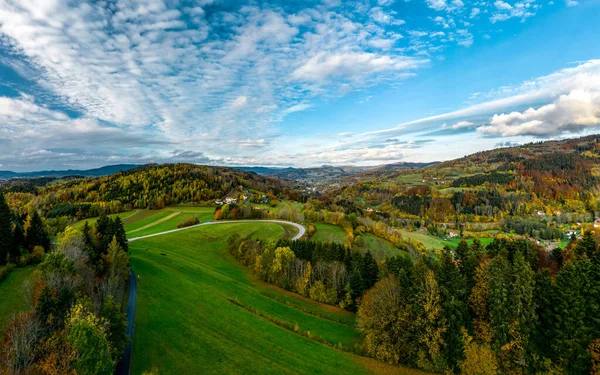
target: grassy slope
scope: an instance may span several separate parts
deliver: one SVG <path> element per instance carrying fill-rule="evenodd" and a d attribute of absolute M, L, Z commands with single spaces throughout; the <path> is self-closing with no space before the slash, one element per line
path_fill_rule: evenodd
<path fill-rule="evenodd" d="M 235 261 L 225 250 L 226 238 L 235 233 L 263 238 L 283 236 L 284 231 L 279 225 L 266 223 L 254 223 L 203 227 L 138 241 L 131 244 L 131 265 L 139 277 L 139 288 L 134 349 L 133 374 L 139 374 L 154 368 L 164 373 L 366 373 L 366 364 L 359 365 L 356 356 L 336 350 L 280 327 L 267 320 L 227 300 L 234 299 L 267 315 L 300 327 L 301 331 L 309 331 L 335 344 L 351 347 L 359 342 L 359 334 L 354 327 L 332 321 L 337 320 L 352 322 L 353 316 L 347 312 L 311 301 L 299 296 L 253 280 L 246 269 Z M 392 371 L 411 371 L 392 366 Z"/>
<path fill-rule="evenodd" d="M 369 249 L 376 259 L 383 259 L 387 256 L 402 255 L 408 255 L 407 253 L 400 250 L 387 240 L 378 237 L 370 233 L 362 234 L 364 241 L 364 245 L 358 249 L 365 253 Z M 315 226 L 317 230 L 310 240 L 325 242 L 329 242 L 344 243 L 346 234 L 342 228 L 334 225 L 316 223 Z"/>
<path fill-rule="evenodd" d="M 129 237 L 136 237 L 176 229 L 178 224 L 197 216 L 200 222 L 205 222 L 210 221 L 213 217 L 214 211 L 214 207 L 201 207 L 186 205 L 177 205 L 158 210 L 151 210 L 143 209 L 130 211 L 118 214 L 110 215 L 111 216 L 120 216 L 123 222 Z M 74 229 L 80 229 L 84 226 L 85 220 L 75 223 Z M 93 226 L 97 218 L 85 219 Z"/>
<path fill-rule="evenodd" d="M 16 268 L 8 275 L 6 279 L 0 282 L 0 333 L 2 332 L 14 314 L 26 311 L 29 309 L 28 308 L 24 292 L 24 283 L 29 277 L 35 268 L 33 265 L 25 268 Z"/>

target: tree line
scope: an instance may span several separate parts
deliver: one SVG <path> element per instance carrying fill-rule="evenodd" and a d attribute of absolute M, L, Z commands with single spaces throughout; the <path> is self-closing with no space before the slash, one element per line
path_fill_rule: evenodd
<path fill-rule="evenodd" d="M 228 241 L 229 252 L 239 261 L 250 269 L 254 275 L 260 279 L 274 284 L 285 289 L 293 291 L 320 302 L 336 305 L 355 312 L 362 294 L 378 281 L 379 271 L 377 263 L 370 252 L 363 254 L 339 244 L 310 241 L 262 241 L 247 239 L 234 235 Z"/>
<path fill-rule="evenodd" d="M 446 247 L 439 258 L 421 258 L 415 263 L 401 259 L 392 258 L 387 260 L 381 270 L 383 279 L 365 293 L 357 313 L 358 327 L 364 336 L 363 349 L 372 356 L 381 360 L 420 368 L 428 371 L 473 374 L 499 374 L 548 373 L 585 374 L 596 373 L 600 368 L 600 253 L 593 234 L 589 231 L 581 240 L 572 242 L 566 250 L 549 253 L 528 240 L 496 240 L 485 248 L 476 240 L 470 246 L 463 240 L 454 252 Z"/>
<path fill-rule="evenodd" d="M 82 234 L 69 227 L 60 236 L 56 251 L 46 254 L 26 285 L 25 294 L 31 311 L 15 316 L 4 331 L 0 345 L 0 374 L 41 374 L 46 375 L 69 374 L 112 374 L 127 342 L 125 313 L 123 308 L 127 282 L 129 257 L 123 225 L 118 218 L 112 219 L 102 215 L 93 227 L 86 224 Z"/>
<path fill-rule="evenodd" d="M 15 211 L 11 211 L 5 199 L 5 195 L 0 192 L 0 279 L 2 279 L 10 269 L 15 266 L 24 266 L 41 261 L 42 257 L 51 249 L 51 241 L 42 219 L 38 211 L 29 212 L 21 214 Z"/>

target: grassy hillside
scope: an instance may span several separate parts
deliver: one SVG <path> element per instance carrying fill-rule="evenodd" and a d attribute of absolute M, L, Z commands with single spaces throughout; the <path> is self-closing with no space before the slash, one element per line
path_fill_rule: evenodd
<path fill-rule="evenodd" d="M 403 255 L 408 256 L 408 253 L 399 249 L 387 240 L 380 238 L 370 233 L 365 233 L 361 235 L 364 240 L 364 245 L 357 249 L 363 252 L 370 251 L 376 259 L 381 260 L 388 256 Z M 314 241 L 327 242 L 334 242 L 344 244 L 346 235 L 344 229 L 338 226 L 328 224 L 316 223 L 315 226 L 317 230 L 313 236 L 310 239 Z"/>
<path fill-rule="evenodd" d="M 359 333 L 353 325 L 354 318 L 352 314 L 334 307 L 317 303 L 299 296 L 253 280 L 246 269 L 237 263 L 226 251 L 226 239 L 234 233 L 261 238 L 275 238 L 283 236 L 284 231 L 279 225 L 267 223 L 251 223 L 203 227 L 134 242 L 130 245 L 132 267 L 139 277 L 139 287 L 133 367 L 134 374 L 155 370 L 162 374 L 233 373 L 369 373 L 376 363 L 330 347 L 304 336 L 307 331 L 331 344 L 352 350 L 359 342 Z M 414 371 L 383 365 L 386 371 L 393 373 L 410 373 Z M 295 326 L 300 333 L 282 327 L 282 325 Z"/>
<path fill-rule="evenodd" d="M 2 281 L 0 281 L 0 332 L 3 332 L 5 327 L 9 322 L 14 314 L 27 311 L 28 309 L 27 303 L 24 291 L 24 284 L 36 267 L 33 266 L 22 268 L 16 268 Z"/>
<path fill-rule="evenodd" d="M 214 208 L 210 207 L 202 207 L 186 205 L 177 205 L 158 210 L 150 210 L 144 209 L 128 211 L 123 213 L 108 215 L 111 216 L 119 216 L 123 222 L 127 235 L 131 238 L 176 229 L 177 225 L 195 217 L 199 218 L 199 222 L 205 222 L 209 221 L 213 218 Z M 73 227 L 77 229 L 81 229 L 87 220 L 91 226 L 97 221 L 97 217 L 77 222 Z"/>

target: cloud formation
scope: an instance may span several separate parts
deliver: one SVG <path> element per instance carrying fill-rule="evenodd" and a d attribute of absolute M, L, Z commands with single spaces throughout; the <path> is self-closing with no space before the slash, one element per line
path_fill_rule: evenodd
<path fill-rule="evenodd" d="M 536 109 L 530 108 L 522 112 L 513 112 L 505 114 L 494 115 L 489 125 L 480 127 L 476 130 L 484 134 L 507 136 L 529 135 L 536 136 L 548 136 L 559 135 L 566 132 L 578 132 L 586 128 L 593 128 L 600 125 L 600 90 L 594 91 L 573 90 L 569 94 L 560 96 L 555 102 L 543 106 Z"/>
<path fill-rule="evenodd" d="M 0 137 L 0 164 L 18 169 L 33 165 L 86 167 L 121 162 L 191 161 L 200 163 L 257 164 L 291 163 L 301 158 L 305 164 L 363 161 L 368 163 L 410 157 L 419 148 L 417 140 L 407 137 L 420 131 L 440 130 L 441 122 L 451 123 L 444 132 L 472 132 L 480 125 L 478 134 L 490 137 L 508 134 L 546 135 L 593 127 L 593 109 L 597 102 L 597 62 L 591 62 L 519 85 L 481 95 L 481 103 L 458 110 L 405 123 L 397 127 L 352 135 L 341 127 L 319 130 L 333 135 L 327 139 L 301 139 L 292 153 L 284 150 L 291 145 L 280 140 L 299 118 L 314 115 L 328 105 L 348 95 L 357 94 L 351 101 L 374 109 L 380 92 L 401 86 L 407 78 L 420 75 L 444 58 L 444 52 L 452 47 L 465 51 L 496 23 L 514 18 L 513 22 L 524 21 L 536 15 L 539 8 L 535 0 L 482 2 L 459 0 L 429 0 L 412 4 L 424 12 L 418 17 L 408 17 L 393 0 L 364 1 L 256 2 L 236 2 L 161 0 L 71 1 L 61 0 L 0 0 L 0 69 L 7 69 L 17 78 L 0 86 Z M 575 117 L 575 112 L 586 107 L 589 111 L 585 119 Z M 366 130 L 377 124 L 363 124 Z"/>

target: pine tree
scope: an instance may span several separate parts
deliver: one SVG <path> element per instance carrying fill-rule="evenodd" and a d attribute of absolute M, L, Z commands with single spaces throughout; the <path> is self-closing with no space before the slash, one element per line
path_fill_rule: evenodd
<path fill-rule="evenodd" d="M 459 371 L 459 364 L 464 358 L 464 343 L 463 328 L 466 326 L 468 318 L 468 311 L 466 301 L 466 282 L 457 265 L 452 257 L 451 250 L 445 246 L 442 256 L 441 263 L 437 271 L 437 276 L 443 310 L 442 317 L 447 321 L 447 329 L 444 333 L 444 355 L 449 367 L 455 371 Z"/>
<path fill-rule="evenodd" d="M 5 199 L 4 194 L 0 191 L 0 266 L 6 264 L 9 251 L 12 244 L 12 227 L 10 211 Z"/>
<path fill-rule="evenodd" d="M 572 373 L 577 374 L 590 373 L 591 367 L 590 353 L 586 350 L 592 339 L 592 328 L 586 320 L 586 315 L 589 296 L 589 274 L 592 263 L 587 258 L 568 262 L 559 273 L 555 279 L 556 284 L 554 310 L 554 330 L 555 336 L 553 347 L 559 362 Z"/>
<path fill-rule="evenodd" d="M 465 276 L 467 289 L 467 294 L 469 294 L 475 283 L 474 279 L 475 277 L 475 272 L 478 265 L 478 258 L 474 252 L 474 248 L 469 246 L 467 242 L 463 238 L 459 243 L 455 251 L 457 260 L 459 261 L 459 268 L 464 276 Z"/>
<path fill-rule="evenodd" d="M 34 211 L 33 215 L 29 218 L 27 223 L 25 237 L 28 248 L 31 250 L 36 246 L 42 246 L 46 251 L 50 251 L 50 239 L 47 232 L 44 224 L 38 212 Z"/>
<path fill-rule="evenodd" d="M 14 229 L 12 235 L 12 241 L 11 245 L 9 249 L 9 256 L 10 262 L 15 262 L 21 254 L 21 248 L 26 246 L 25 239 L 25 233 L 24 224 L 22 218 L 19 214 L 15 212 L 12 217 L 12 220 L 14 224 Z"/>
<path fill-rule="evenodd" d="M 592 232 L 588 230 L 585 233 L 582 239 L 578 241 L 575 250 L 578 256 L 582 256 L 585 254 L 590 259 L 597 249 L 597 244 Z"/>
<path fill-rule="evenodd" d="M 521 252 L 515 252 L 512 266 L 503 254 L 499 256 L 489 266 L 490 280 L 490 303 L 491 324 L 494 335 L 494 348 L 501 353 L 500 358 L 503 366 L 508 366 L 505 370 L 510 369 L 512 365 L 526 366 L 527 354 L 529 347 L 529 337 L 531 333 L 531 328 L 537 324 L 535 310 L 536 306 L 533 300 L 534 286 L 533 271 Z"/>
<path fill-rule="evenodd" d="M 363 295 L 363 294 L 365 290 L 365 286 L 364 281 L 360 272 L 356 269 L 355 269 L 351 275 L 349 280 L 350 288 L 352 292 L 352 299 L 355 300 Z"/>
<path fill-rule="evenodd" d="M 369 251 L 367 251 L 364 256 L 362 265 L 361 270 L 361 274 L 365 285 L 365 289 L 370 289 L 378 281 L 379 277 L 379 271 L 377 263 Z"/>
<path fill-rule="evenodd" d="M 121 247 L 125 252 L 128 252 L 128 244 L 125 229 L 124 231 L 124 226 L 119 216 L 116 216 L 113 221 L 113 225 L 114 231 L 113 235 L 116 237 L 117 241 Z"/>
<path fill-rule="evenodd" d="M 555 293 L 549 270 L 545 269 L 536 273 L 534 278 L 535 282 L 534 302 L 536 307 L 537 323 L 532 338 L 534 348 L 540 357 L 555 358 L 552 352 L 552 343 L 554 339 L 554 329 L 553 331 L 554 319 L 553 310 L 555 301 L 554 300 Z"/>

